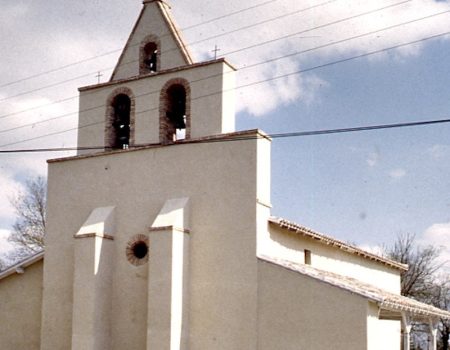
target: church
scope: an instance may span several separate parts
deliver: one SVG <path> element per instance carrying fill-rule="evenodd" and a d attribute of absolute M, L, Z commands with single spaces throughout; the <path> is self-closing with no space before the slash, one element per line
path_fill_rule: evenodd
<path fill-rule="evenodd" d="M 234 98 L 235 68 L 223 58 L 195 63 L 170 13 L 170 8 L 164 0 L 144 0 L 142 10 L 119 59 L 109 82 L 80 88 L 78 151 L 77 156 L 48 160 L 48 198 L 45 253 L 39 253 L 0 273 L 0 349 L 5 350 L 303 350 L 392 350 L 409 349 L 409 334 L 413 320 L 429 325 L 430 350 L 436 349 L 437 322 L 441 318 L 450 318 L 450 313 L 400 295 L 400 275 L 408 266 L 371 253 L 300 225 L 271 215 L 270 162 L 271 138 L 261 130 L 235 131 Z"/>

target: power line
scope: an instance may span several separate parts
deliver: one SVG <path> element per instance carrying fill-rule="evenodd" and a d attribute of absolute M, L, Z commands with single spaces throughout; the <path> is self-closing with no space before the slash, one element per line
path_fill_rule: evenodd
<path fill-rule="evenodd" d="M 0 88 L 6 87 L 14 84 L 35 78 L 62 70 L 73 66 L 100 58 L 106 56 L 122 51 L 124 47 L 114 50 L 108 51 L 99 55 L 94 56 L 90 57 L 55 68 L 13 81 L 0 85 Z M 211 23 L 215 21 L 251 10 L 256 8 L 261 7 L 281 0 L 270 0 L 243 9 L 213 18 L 196 24 L 181 28 L 181 31 L 186 31 L 199 26 Z M 166 34 L 161 37 L 168 36 L 172 34 Z M 140 44 L 136 44 L 129 47 L 137 46 Z M 333 0 L 332 2 L 337 0 Z"/>
<path fill-rule="evenodd" d="M 346 128 L 332 129 L 326 129 L 311 131 L 303 131 L 284 133 L 269 134 L 266 136 L 273 139 L 280 138 L 301 137 L 349 133 L 399 128 L 425 126 L 448 123 L 450 123 L 450 118 L 445 119 L 439 119 L 423 121 L 410 122 L 387 124 L 362 126 Z M 94 146 L 90 147 L 71 147 L 49 148 L 36 148 L 24 149 L 0 150 L 0 154 L 11 153 L 27 153 L 50 152 L 69 151 L 92 150 L 99 150 L 110 149 L 110 147 L 100 146 Z M 230 137 L 218 137 L 217 139 L 197 140 L 185 140 L 186 143 L 203 143 L 226 142 L 248 140 L 252 140 L 260 138 L 264 138 L 264 136 L 232 136 Z M 137 144 L 139 145 L 129 146 L 130 149 L 147 147 L 158 144 Z"/>
<path fill-rule="evenodd" d="M 269 0 L 271 1 L 266 1 L 262 3 L 258 4 L 227 14 L 216 17 L 209 20 L 207 20 L 198 24 L 185 27 L 181 29 L 181 31 L 185 31 L 196 27 L 214 22 L 221 19 L 229 17 L 260 7 L 267 5 L 271 3 L 279 1 L 280 0 Z M 333 1 L 328 1 L 330 2 L 337 1 L 339 0 L 331 0 Z"/>
<path fill-rule="evenodd" d="M 373 51 L 359 55 L 335 61 L 285 74 L 238 86 L 233 89 L 237 90 L 243 88 L 268 82 L 290 76 L 304 73 L 342 63 L 380 53 L 432 39 L 450 34 L 450 32 L 443 33 L 409 42 Z M 449 12 L 450 11 L 444 11 L 444 12 L 413 20 L 385 28 L 335 42 L 336 43 L 340 43 L 367 35 L 370 35 L 378 32 L 414 22 L 417 22 L 418 20 L 427 19 L 434 16 Z M 76 114 L 77 112 L 73 112 L 44 120 L 19 126 L 4 130 L 0 130 L 0 133 L 13 131 L 30 126 L 39 124 Z M 244 67 L 243 69 L 251 68 L 258 65 L 263 64 L 298 54 L 329 46 L 334 43 L 329 43 L 315 48 L 309 49 L 292 54 L 284 56 Z M 220 91 L 197 97 L 191 100 L 195 100 L 212 96 L 224 92 Z M 209 79 L 223 74 L 221 73 L 191 81 L 193 83 Z M 79 111 L 80 112 L 85 112 L 97 109 L 104 108 L 104 105 L 100 105 Z M 159 89 L 139 95 L 136 95 L 136 98 L 150 95 L 155 93 L 159 93 Z M 140 114 L 150 112 L 159 109 L 159 107 L 145 110 L 138 112 Z M 7 146 L 31 140 L 20 141 L 4 145 L 0 145 L 1 147 Z M 101 123 L 95 123 L 92 125 L 97 125 Z M 46 136 L 53 136 L 51 135 L 43 135 Z"/>
<path fill-rule="evenodd" d="M 239 49 L 227 52 L 219 56 L 221 57 L 233 54 L 264 45 L 312 31 L 317 29 L 321 29 L 326 27 L 371 14 L 404 4 L 413 0 L 403 0 L 403 1 L 355 15 L 341 19 L 294 33 L 249 46 Z M 186 46 L 191 46 L 213 39 L 254 27 L 283 18 L 322 6 L 336 1 L 338 0 L 332 0 L 291 12 L 249 25 L 230 31 L 202 39 L 191 43 Z M 0 100 L 0 102 L 16 97 L 21 96 L 65 83 L 84 77 L 89 76 L 97 72 L 98 71 L 91 73 L 76 77 L 70 80 L 65 80 L 61 82 L 55 83 L 49 85 L 10 96 L 8 96 Z M 134 60 L 122 63 L 122 65 L 129 65 L 138 62 L 138 60 Z M 171 48 L 162 52 L 162 54 L 176 50 L 176 48 Z M 114 69 L 115 66 L 103 69 L 106 70 Z"/>
<path fill-rule="evenodd" d="M 448 13 L 450 13 L 450 10 L 446 10 L 438 13 L 433 14 L 423 17 L 396 24 L 386 27 L 368 32 L 332 42 L 307 49 L 288 54 L 271 59 L 265 60 L 264 63 L 267 63 L 290 57 L 296 56 L 302 54 L 318 50 L 324 48 L 347 42 L 351 40 L 357 39 L 389 30 L 402 26 L 418 22 L 424 20 L 428 19 Z M 258 65 L 262 63 L 255 63 L 257 64 L 248 65 L 238 69 L 244 69 L 253 67 Z"/>
<path fill-rule="evenodd" d="M 322 25 L 317 26 L 279 37 L 242 48 L 223 53 L 220 57 L 222 57 L 240 52 L 253 48 L 261 46 L 299 35 L 347 21 L 371 14 L 410 2 L 411 0 L 405 0 L 379 8 L 364 12 L 331 22 L 326 23 Z M 284 17 L 293 13 L 288 13 L 288 14 L 272 18 L 252 25 L 246 26 L 214 36 L 195 41 L 187 45 L 191 46 L 216 38 L 245 29 L 246 29 Z M 336 0 L 326 2 L 313 6 L 295 11 L 296 13 L 305 11 L 325 5 Z M 138 60 L 134 60 L 127 62 L 121 64 L 123 65 L 129 65 L 138 62 Z M 177 48 L 171 48 L 162 52 L 165 53 L 175 50 Z"/>
<path fill-rule="evenodd" d="M 98 73 L 98 69 L 97 71 L 85 74 L 61 81 L 47 85 L 34 89 L 21 92 L 14 95 L 11 95 L 4 98 L 0 99 L 0 103 L 11 99 L 14 98 L 22 96 L 49 88 L 54 87 L 83 78 L 90 76 L 91 76 L 96 73 Z"/>
<path fill-rule="evenodd" d="M 305 8 L 291 12 L 254 24 L 242 27 L 228 32 L 222 33 L 218 35 L 205 38 L 194 42 L 185 46 L 192 46 L 202 42 L 216 38 L 260 25 L 266 23 L 312 9 L 334 2 L 339 0 L 329 0 L 329 1 Z M 64 84 L 68 82 L 83 78 L 94 74 L 98 72 L 98 69 L 94 72 L 75 77 L 69 80 L 65 80 L 34 89 L 26 91 L 0 99 L 0 103 L 10 99 L 46 89 L 47 88 L 53 87 Z M 134 64 L 140 60 L 132 60 L 128 62 L 121 63 L 121 65 L 127 65 Z M 163 54 L 176 50 L 178 48 L 170 48 L 160 52 Z M 115 66 L 111 66 L 104 69 L 104 70 L 110 70 L 115 68 Z M 135 46 L 139 46 L 141 44 L 136 44 L 128 46 L 130 48 Z M 267 4 L 278 0 L 271 0 L 263 4 Z M 217 17 L 220 19 L 229 16 L 227 15 Z M 245 9 L 247 10 L 252 9 L 259 6 L 255 6 Z M 408 1 L 413 1 L 411 0 L 401 1 L 400 5 L 401 4 Z M 285 37 L 281 37 L 275 40 L 281 40 Z M 239 11 L 232 14 L 240 13 L 244 11 Z M 247 48 L 243 48 L 238 51 L 244 50 Z M 168 35 L 168 34 L 161 36 L 163 37 Z M 312 28 L 308 30 L 315 30 Z M 128 47 L 126 46 L 122 50 Z M 97 57 L 103 57 L 101 55 Z M 210 20 L 210 22 L 214 20 Z M 110 54 L 111 52 L 107 53 Z"/>
<path fill-rule="evenodd" d="M 319 29 L 320 29 L 344 22 L 361 17 L 378 12 L 410 2 L 411 0 L 405 0 L 393 4 L 372 10 L 364 12 L 341 19 L 310 28 L 294 33 L 278 38 L 272 39 L 264 42 L 264 45 L 278 41 L 284 39 L 292 37 Z M 242 51 L 242 49 L 235 50 L 226 52 L 220 56 L 229 55 Z M 252 46 L 245 47 L 245 51 L 246 50 L 262 45 L 254 45 Z"/>
<path fill-rule="evenodd" d="M 331 43 L 330 43 L 306 50 L 273 59 L 256 64 L 245 66 L 239 68 L 242 70 L 257 66 L 257 65 L 275 61 L 283 58 L 297 55 L 303 53 L 309 52 L 326 47 L 364 36 L 382 31 L 421 20 L 448 13 L 450 11 L 444 11 L 439 13 L 431 15 L 421 18 L 385 28 L 368 33 L 363 34 Z M 333 24 L 339 23 L 346 20 L 352 19 L 390 7 L 405 3 L 412 0 L 405 1 L 375 10 L 370 11 L 333 22 L 299 32 L 261 43 L 257 45 L 253 45 L 230 52 L 225 54 L 235 53 L 239 51 L 243 51 L 260 45 L 264 45 L 275 40 L 280 40 L 295 35 L 301 34 L 319 28 Z M 0 115 L 0 119 L 12 116 L 51 105 L 64 102 L 78 98 L 78 95 L 77 95 L 37 106 L 11 113 Z M 106 69 L 114 68 L 113 66 Z M 52 84 L 52 86 L 59 84 Z M 54 120 L 55 118 L 50 119 Z"/>

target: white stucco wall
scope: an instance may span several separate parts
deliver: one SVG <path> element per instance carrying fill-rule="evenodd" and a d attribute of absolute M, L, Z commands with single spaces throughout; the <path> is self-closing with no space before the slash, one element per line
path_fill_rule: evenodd
<path fill-rule="evenodd" d="M 135 144 L 159 143 L 159 117 L 160 93 L 165 83 L 172 79 L 181 78 L 188 81 L 191 89 L 191 138 L 215 135 L 234 131 L 234 70 L 225 61 L 217 61 L 206 64 L 161 74 L 157 74 L 139 79 L 103 85 L 87 90 L 82 89 L 80 93 L 78 143 L 78 147 L 95 147 L 104 146 L 105 138 L 105 122 L 108 97 L 116 90 L 122 88 L 129 88 L 135 96 L 135 119 L 134 136 Z M 92 153 L 92 150 L 78 152 L 81 154 Z"/>
<path fill-rule="evenodd" d="M 311 265 L 317 268 L 346 276 L 352 277 L 394 293 L 400 293 L 400 271 L 380 263 L 343 251 L 338 248 L 321 243 L 314 240 L 278 227 L 275 225 L 267 225 L 267 230 L 259 230 L 258 247 L 258 253 L 281 258 L 295 262 L 304 263 L 304 250 L 311 250 Z"/>
<path fill-rule="evenodd" d="M 400 321 L 384 320 L 380 320 L 378 317 L 378 306 L 373 303 L 368 303 L 367 330 L 368 328 L 367 347 L 368 350 L 401 350 L 401 326 Z"/>
<path fill-rule="evenodd" d="M 255 255 L 256 249 L 257 184 L 259 176 L 257 169 L 258 150 L 264 148 L 256 145 L 270 142 L 264 138 L 231 142 L 200 144 L 185 144 L 114 153 L 59 162 L 49 163 L 48 228 L 46 240 L 45 291 L 43 299 L 42 350 L 64 349 L 70 347 L 74 266 L 74 235 L 96 207 L 115 206 L 116 228 L 113 245 L 111 328 L 111 349 L 146 349 L 148 292 L 148 264 L 137 267 L 127 261 L 125 253 L 126 244 L 135 234 L 148 234 L 148 229 L 168 198 L 189 198 L 191 207 L 189 309 L 190 349 L 251 349 L 256 347 L 257 267 Z"/>
<path fill-rule="evenodd" d="M 367 300 L 351 293 L 288 270 L 264 261 L 258 261 L 258 350 L 330 350 L 362 350 L 367 349 Z"/>
<path fill-rule="evenodd" d="M 0 349 L 9 350 L 23 349 L 30 350 L 40 350 L 40 344 L 41 315 L 42 295 L 42 281 L 43 261 L 41 260 L 25 268 L 24 274 L 14 274 L 0 280 Z"/>

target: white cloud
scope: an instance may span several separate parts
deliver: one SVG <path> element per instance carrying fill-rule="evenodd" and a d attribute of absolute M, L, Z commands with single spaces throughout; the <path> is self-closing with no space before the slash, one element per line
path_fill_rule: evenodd
<path fill-rule="evenodd" d="M 316 103 L 323 88 L 330 85 L 318 70 L 303 74 L 291 74 L 297 71 L 354 55 L 361 54 L 450 30 L 449 14 L 442 15 L 336 45 L 331 45 L 318 50 L 314 48 L 390 26 L 450 9 L 450 2 L 414 1 L 359 17 L 363 13 L 392 4 L 391 0 L 341 0 L 239 31 L 243 27 L 320 4 L 324 0 L 313 0 L 306 3 L 295 0 L 280 0 L 231 16 L 223 16 L 228 13 L 258 4 L 260 0 L 229 0 L 225 11 L 222 2 L 206 0 L 194 0 L 189 2 L 177 1 L 172 3 L 174 16 L 182 28 L 223 15 L 222 19 L 184 31 L 188 44 L 213 36 L 237 30 L 232 33 L 192 45 L 191 49 L 199 59 L 211 58 L 211 50 L 217 44 L 228 61 L 237 67 L 237 86 L 250 85 L 237 91 L 238 111 L 246 111 L 256 116 L 268 114 L 280 106 L 299 101 L 306 104 Z M 139 1 L 124 5 L 124 1 L 112 0 L 108 6 L 98 1 L 62 2 L 58 0 L 50 0 L 37 4 L 30 2 L 29 7 L 7 1 L 0 14 L 0 22 L 7 33 L 0 42 L 0 76 L 3 84 L 119 48 L 123 45 L 140 8 Z M 77 98 L 69 101 L 52 105 L 1 119 L 3 130 L 33 123 L 29 126 L 1 134 L 1 145 L 75 128 L 77 124 L 77 113 L 45 123 L 35 124 L 43 120 L 78 111 Z M 119 52 L 107 56 L 1 89 L 2 98 L 77 76 L 100 70 L 106 75 L 105 69 L 114 65 Z M 0 115 L 12 113 L 46 103 L 77 96 L 77 87 L 97 82 L 93 76 L 2 102 Z M 23 154 L 9 157 L 3 156 L 0 165 L 10 169 L 9 178 L 2 187 L 8 187 L 18 175 L 37 173 L 46 174 L 46 158 L 63 155 L 40 154 L 36 155 Z M 20 148 L 73 146 L 76 142 L 76 132 L 72 131 L 13 145 L 11 148 Z M 396 50 L 396 54 L 378 55 L 372 65 L 391 59 L 404 60 L 421 53 L 424 43 Z M 401 169 L 390 174 L 395 179 L 407 174 Z M 374 167 L 378 160 L 376 156 L 369 156 L 367 164 Z M 325 25 L 352 16 L 356 18 L 331 25 Z M 0 208 L 7 207 L 4 197 L 0 201 Z M 294 35 L 281 41 L 276 39 L 290 34 Z M 291 54 L 306 50 L 312 51 L 299 55 Z M 262 46 L 262 42 L 275 40 Z M 280 60 L 270 61 L 288 55 Z"/>
<path fill-rule="evenodd" d="M 442 248 L 440 259 L 441 261 L 446 263 L 446 268 L 450 273 L 450 222 L 446 223 L 437 223 L 433 225 L 426 229 L 420 241 L 423 244 L 430 244 Z"/>
<path fill-rule="evenodd" d="M 436 144 L 427 149 L 427 153 L 434 159 L 440 159 L 449 155 L 450 155 L 450 146 L 448 145 Z"/>
<path fill-rule="evenodd" d="M 24 16 L 27 14 L 28 10 L 28 6 L 22 3 L 16 2 L 4 2 L 6 3 L 2 3 L 2 11 L 0 11 L 0 21 L 2 24 L 2 26 L 10 26 L 14 25 L 14 21 L 20 16 Z"/>
<path fill-rule="evenodd" d="M 407 174 L 405 170 L 400 168 L 396 169 L 391 170 L 388 174 L 393 179 L 398 179 L 402 178 Z"/>
<path fill-rule="evenodd" d="M 361 249 L 374 254 L 378 256 L 383 256 L 383 247 L 378 245 L 362 244 L 358 246 Z"/>
<path fill-rule="evenodd" d="M 14 245 L 10 242 L 8 241 L 8 237 L 10 233 L 10 231 L 0 229 L 0 257 L 5 255 L 14 250 L 15 249 Z"/>
<path fill-rule="evenodd" d="M 369 167 L 373 167 L 377 165 L 380 159 L 380 155 L 378 151 L 374 151 L 376 152 L 371 152 L 368 156 L 366 160 L 367 163 Z"/>
<path fill-rule="evenodd" d="M 0 191 L 0 198 L 3 198 L 0 202 L 0 220 L 7 220 L 13 218 L 15 214 L 14 209 L 11 205 L 9 199 L 16 193 L 22 189 L 22 187 L 19 182 L 15 181 L 11 172 L 7 171 L 2 171 L 0 174 L 0 184 L 1 182 Z M 4 170 L 3 165 L 1 170 Z"/>
<path fill-rule="evenodd" d="M 450 9 L 450 3 L 431 1 L 411 1 L 395 6 L 387 7 L 393 2 L 380 0 L 357 1 L 351 0 L 330 2 L 318 7 L 248 28 L 248 26 L 288 13 L 292 13 L 308 7 L 296 0 L 280 0 L 234 16 L 230 16 L 208 25 L 198 27 L 185 33 L 189 42 L 195 42 L 191 47 L 200 58 L 211 57 L 211 51 L 217 43 L 221 53 L 238 68 L 238 86 L 273 78 L 342 58 L 362 54 L 416 40 L 450 30 L 450 17 L 448 13 L 422 20 L 417 19 Z M 311 73 L 279 78 L 268 83 L 253 85 L 239 92 L 241 100 L 238 106 L 238 111 L 245 110 L 255 115 L 270 113 L 275 108 L 294 100 L 312 103 L 317 93 L 314 84 L 309 84 L 305 81 L 309 76 L 319 80 L 320 70 Z M 208 13 L 208 19 L 223 15 L 223 5 L 207 0 L 197 0 L 194 7 L 191 2 L 181 2 L 174 7 L 176 18 L 189 25 L 203 21 L 191 12 L 193 8 L 202 8 Z M 373 64 L 392 59 L 399 61 L 405 61 L 410 57 L 419 55 L 424 47 L 423 43 L 402 47 L 392 52 L 369 57 Z M 356 39 L 345 41 L 337 45 L 330 45 L 321 49 L 314 48 L 406 22 L 410 23 Z M 250 69 L 246 66 L 310 49 L 310 52 L 259 65 Z M 229 9 L 242 9 L 257 2 L 243 3 L 236 0 L 227 3 Z M 196 43 L 200 39 L 222 34 L 246 26 L 245 30 Z M 318 0 L 308 3 L 310 7 L 324 3 Z M 292 34 L 291 37 L 280 40 L 275 39 Z M 271 41 L 267 44 L 255 46 L 255 43 L 261 43 Z M 373 13 L 362 15 L 373 10 Z"/>
<path fill-rule="evenodd" d="M 405 170 L 400 168 L 396 169 L 391 170 L 388 174 L 393 179 L 398 179 L 402 178 L 407 174 Z"/>

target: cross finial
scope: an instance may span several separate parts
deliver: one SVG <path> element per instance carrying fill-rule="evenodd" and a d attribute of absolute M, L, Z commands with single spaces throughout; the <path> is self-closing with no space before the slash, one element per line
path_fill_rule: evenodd
<path fill-rule="evenodd" d="M 100 77 L 104 76 L 102 75 L 104 74 L 101 74 L 100 70 L 95 77 L 99 78 L 98 79 L 98 83 L 100 83 Z"/>
<path fill-rule="evenodd" d="M 219 46 L 215 45 L 215 49 L 211 51 L 214 52 L 214 59 L 217 59 L 217 55 L 218 51 L 222 51 L 217 47 Z"/>

